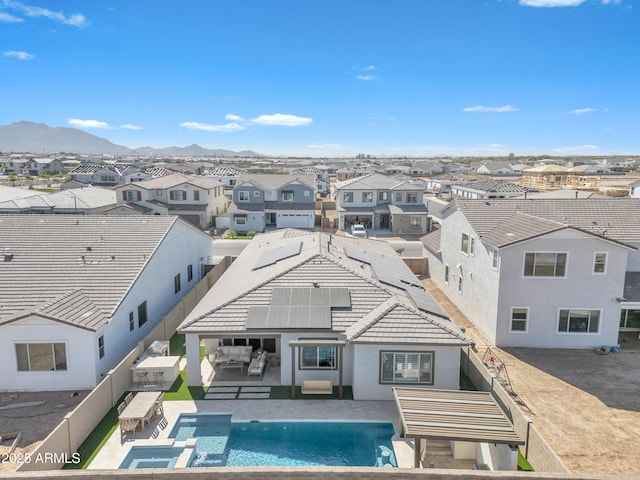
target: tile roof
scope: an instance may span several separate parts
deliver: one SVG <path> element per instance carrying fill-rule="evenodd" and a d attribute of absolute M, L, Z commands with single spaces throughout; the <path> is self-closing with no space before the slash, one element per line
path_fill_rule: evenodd
<path fill-rule="evenodd" d="M 528 189 L 509 181 L 490 179 L 488 180 L 479 180 L 453 184 L 454 186 L 466 189 L 470 189 L 492 193 L 522 193 L 527 191 Z"/>
<path fill-rule="evenodd" d="M 517 223 L 523 221 L 524 217 L 511 218 L 516 214 L 537 217 L 536 228 L 522 224 L 522 228 L 528 228 L 528 235 L 540 235 L 551 225 L 547 222 L 554 222 L 613 240 L 621 242 L 632 240 L 640 240 L 640 199 L 625 198 L 621 199 L 588 199 L 538 199 L 482 200 L 457 199 L 446 209 L 458 207 L 474 229 L 482 238 L 507 222 L 511 223 L 515 228 Z"/>
<path fill-rule="evenodd" d="M 63 319 L 83 328 L 95 330 L 104 324 L 113 314 L 168 232 L 178 220 L 174 217 L 157 216 L 151 217 L 134 216 L 50 215 L 0 215 L 0 324 L 15 320 L 33 312 L 54 319 Z"/>
<path fill-rule="evenodd" d="M 211 189 L 222 185 L 224 185 L 215 178 L 196 176 L 190 176 L 177 173 L 172 174 L 130 184 L 128 186 L 134 185 L 148 190 L 159 189 L 165 189 L 179 186 L 187 183 L 205 189 Z"/>
<path fill-rule="evenodd" d="M 277 174 L 241 174 L 236 183 L 235 189 L 245 183 L 251 184 L 268 191 L 278 189 L 295 181 L 307 186 L 315 190 L 316 186 L 315 175 L 299 175 Z"/>
<path fill-rule="evenodd" d="M 399 190 L 422 190 L 422 187 L 403 181 L 394 178 L 389 176 L 376 173 L 372 173 L 342 181 L 335 184 L 336 189 L 341 189 L 346 188 L 350 190 L 356 189 L 359 190 L 374 190 L 378 189 Z"/>
<path fill-rule="evenodd" d="M 447 343 L 464 345 L 464 335 L 446 319 L 419 310 L 410 297 L 407 285 L 391 286 L 378 280 L 375 269 L 368 263 L 349 257 L 346 251 L 353 249 L 371 256 L 385 257 L 388 261 L 397 262 L 397 269 L 406 269 L 409 275 L 413 275 L 391 246 L 382 241 L 350 238 L 323 233 L 286 229 L 256 236 L 180 326 L 179 331 L 186 333 L 230 333 L 244 331 L 250 307 L 271 305 L 273 289 L 311 287 L 349 289 L 351 307 L 331 309 L 331 332 L 345 332 L 350 328 L 358 330 L 353 335 L 361 341 L 390 341 L 380 336 L 385 329 L 394 328 L 394 341 Z M 381 305 L 388 301 L 395 302 L 391 319 L 387 320 L 384 314 L 371 314 L 380 311 Z M 279 257 L 275 251 L 296 244 L 301 244 L 298 254 Z M 274 262 L 265 264 L 255 262 L 274 251 Z M 370 328 L 374 328 L 370 334 L 365 332 Z M 416 333 L 416 324 L 421 326 Z"/>

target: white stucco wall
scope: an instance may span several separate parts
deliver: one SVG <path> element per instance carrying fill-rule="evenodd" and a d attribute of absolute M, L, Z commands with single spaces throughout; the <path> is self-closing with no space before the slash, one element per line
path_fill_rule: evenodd
<path fill-rule="evenodd" d="M 88 389 L 95 386 L 94 359 L 94 333 L 40 317 L 30 317 L 4 326 L 0 338 L 0 363 L 3 367 L 0 383 L 0 391 L 31 391 Z M 15 343 L 65 343 L 66 347 L 67 365 L 67 371 L 48 371 L 26 372 L 18 372 Z"/>
<path fill-rule="evenodd" d="M 409 384 L 413 386 L 417 386 L 426 388 L 459 390 L 460 347 L 450 347 L 442 346 L 432 347 L 421 345 L 379 345 L 357 344 L 353 346 L 353 381 L 352 385 L 354 399 L 361 400 L 393 400 L 392 387 L 402 384 L 380 384 L 380 351 L 386 351 L 401 352 L 405 351 L 416 352 L 434 352 L 433 368 L 434 367 L 433 385 L 423 385 Z"/>

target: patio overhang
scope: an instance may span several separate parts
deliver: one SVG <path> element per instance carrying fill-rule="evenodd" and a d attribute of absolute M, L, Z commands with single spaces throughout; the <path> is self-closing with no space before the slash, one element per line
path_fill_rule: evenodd
<path fill-rule="evenodd" d="M 337 355 L 337 362 L 339 374 L 338 398 L 342 400 L 343 398 L 343 356 L 342 351 L 347 342 L 343 340 L 331 339 L 309 338 L 305 339 L 292 340 L 288 343 L 291 349 L 291 378 L 292 382 L 291 387 L 291 400 L 295 399 L 296 373 L 296 369 L 295 354 L 296 350 L 305 347 L 335 347 Z"/>
<path fill-rule="evenodd" d="M 415 468 L 419 468 L 420 460 L 419 454 L 421 439 L 427 439 L 517 445 L 522 445 L 526 443 L 515 430 L 513 425 L 489 392 L 423 389 L 419 388 L 395 388 L 393 392 L 400 416 L 402 435 L 415 440 Z"/>

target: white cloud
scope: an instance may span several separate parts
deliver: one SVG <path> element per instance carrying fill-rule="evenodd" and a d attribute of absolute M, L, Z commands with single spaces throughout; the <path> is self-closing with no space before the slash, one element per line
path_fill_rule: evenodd
<path fill-rule="evenodd" d="M 68 119 L 68 124 L 75 127 L 86 128 L 109 129 L 113 129 L 108 123 L 96 120 Z"/>
<path fill-rule="evenodd" d="M 26 52 L 22 51 L 5 51 L 4 53 L 3 51 L 3 56 L 7 57 L 14 58 L 21 60 L 31 60 L 35 58 L 35 56 Z"/>
<path fill-rule="evenodd" d="M 89 25 L 89 23 L 85 16 L 81 14 L 76 14 L 66 15 L 60 12 L 53 11 L 42 7 L 26 5 L 20 2 L 9 0 L 2 0 L 2 3 L 5 7 L 13 9 L 31 18 L 43 17 L 65 24 L 80 27 L 85 27 Z"/>
<path fill-rule="evenodd" d="M 519 3 L 524 6 L 539 7 L 559 7 L 578 6 L 582 4 L 586 0 L 520 0 Z M 602 3 L 607 3 L 606 0 Z"/>
<path fill-rule="evenodd" d="M 230 121 L 237 122 L 243 121 L 245 120 L 241 117 L 237 115 L 231 114 L 227 114 L 225 117 L 225 119 Z"/>
<path fill-rule="evenodd" d="M 377 67 L 374 65 L 370 65 L 368 66 L 363 68 L 363 71 L 373 71 L 377 70 Z"/>
<path fill-rule="evenodd" d="M 121 129 L 136 130 L 143 130 L 143 127 L 132 124 L 124 124 L 120 126 Z"/>
<path fill-rule="evenodd" d="M 471 107 L 467 107 L 462 110 L 465 112 L 512 112 L 517 111 L 520 109 L 509 105 L 503 105 L 505 106 L 495 107 L 477 106 Z"/>
<path fill-rule="evenodd" d="M 245 127 L 236 123 L 230 123 L 223 125 L 215 125 L 197 122 L 184 122 L 179 125 L 185 128 L 204 131 L 221 132 L 227 132 L 240 131 L 245 129 Z"/>
<path fill-rule="evenodd" d="M 554 151 L 559 153 L 566 154 L 572 154 L 574 155 L 585 154 L 589 155 L 598 150 L 599 150 L 599 146 L 588 144 L 583 145 L 579 145 L 560 147 L 555 148 Z"/>
<path fill-rule="evenodd" d="M 8 14 L 9 13 L 0 12 L 0 22 L 15 23 L 19 23 L 24 22 L 24 19 Z"/>
<path fill-rule="evenodd" d="M 271 115 L 261 115 L 258 117 L 251 119 L 252 123 L 260 125 L 267 125 L 290 126 L 301 126 L 308 125 L 312 123 L 312 118 L 303 117 L 299 117 L 294 115 L 284 114 L 275 114 Z"/>
<path fill-rule="evenodd" d="M 355 77 L 359 80 L 366 81 L 373 81 L 377 79 L 378 77 L 374 75 L 368 75 L 360 74 Z"/>
<path fill-rule="evenodd" d="M 577 115 L 580 115 L 593 112 L 597 110 L 594 109 L 592 108 L 580 108 L 582 109 L 577 109 L 570 112 L 569 113 Z"/>

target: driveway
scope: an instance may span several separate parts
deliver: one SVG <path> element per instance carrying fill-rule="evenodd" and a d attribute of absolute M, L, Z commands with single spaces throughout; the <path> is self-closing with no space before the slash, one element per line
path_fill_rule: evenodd
<path fill-rule="evenodd" d="M 637 455 L 640 450 L 640 343 L 637 333 L 621 334 L 620 341 L 622 352 L 617 354 L 600 355 L 591 350 L 513 348 L 497 349 L 436 286 L 429 278 L 422 282 L 450 316 L 454 322 L 465 327 L 467 336 L 475 340 L 478 354 L 482 356 L 487 347 L 491 347 L 505 364 L 512 388 L 532 412 L 526 412 L 532 420 L 534 425 L 572 473 L 587 474 L 640 475 L 640 462 Z"/>

